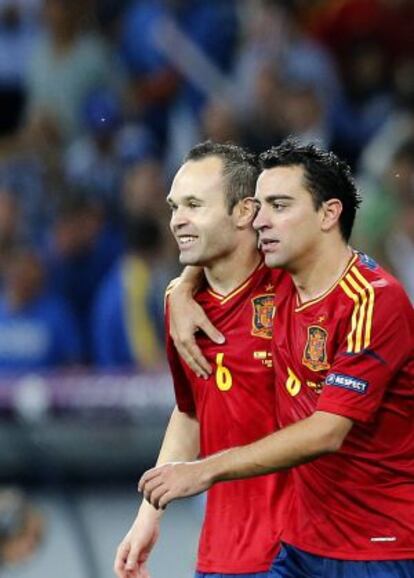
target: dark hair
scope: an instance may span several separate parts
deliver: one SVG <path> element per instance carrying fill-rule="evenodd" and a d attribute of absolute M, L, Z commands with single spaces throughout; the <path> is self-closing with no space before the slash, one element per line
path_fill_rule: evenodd
<path fill-rule="evenodd" d="M 205 158 L 214 156 L 220 158 L 223 162 L 223 174 L 226 184 L 226 201 L 229 213 L 230 215 L 236 203 L 245 198 L 254 196 L 256 183 L 259 173 L 259 169 L 256 161 L 256 157 L 245 149 L 237 145 L 226 143 L 227 144 L 218 143 L 208 140 L 193 147 L 185 157 L 184 162 L 201 160 Z"/>
<path fill-rule="evenodd" d="M 340 200 L 343 206 L 343 210 L 340 216 L 339 223 L 341 233 L 345 241 L 349 240 L 354 222 L 357 209 L 362 201 L 356 186 L 349 166 L 338 158 L 334 153 L 323 150 L 312 144 L 304 145 L 289 137 L 278 146 L 273 147 L 259 155 L 260 168 L 264 170 L 280 166 L 303 166 L 305 183 L 312 197 L 315 209 L 319 209 L 324 201 L 335 198 Z"/>

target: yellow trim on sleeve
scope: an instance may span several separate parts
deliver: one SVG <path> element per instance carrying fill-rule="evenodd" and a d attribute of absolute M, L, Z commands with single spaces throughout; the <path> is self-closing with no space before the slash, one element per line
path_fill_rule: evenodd
<path fill-rule="evenodd" d="M 354 303 L 354 307 L 351 319 L 351 329 L 347 337 L 347 353 L 358 353 L 369 346 L 371 341 L 372 324 L 375 295 L 373 287 L 354 265 L 349 272 L 339 284 L 345 293 Z"/>
<path fill-rule="evenodd" d="M 354 301 L 354 307 L 351 319 L 351 330 L 347 336 L 347 352 L 353 351 L 354 335 L 356 330 L 357 324 L 357 319 L 359 307 L 359 301 L 357 295 L 354 294 L 348 286 L 345 280 L 343 280 L 339 283 L 341 287 L 349 298 Z"/>
<path fill-rule="evenodd" d="M 352 276 L 353 275 L 349 275 L 348 279 L 347 279 L 351 287 L 355 290 L 359 297 L 360 306 L 359 308 L 357 325 L 355 337 L 355 351 L 360 352 L 362 348 L 362 339 L 364 328 L 364 324 L 366 316 L 366 312 L 367 294 L 364 288 L 360 286 Z"/>
<path fill-rule="evenodd" d="M 371 341 L 371 337 L 373 317 L 375 298 L 375 292 L 372 286 L 360 272 L 356 267 L 352 267 L 352 271 L 361 283 L 366 287 L 368 294 L 368 299 L 367 316 L 365 328 L 364 348 L 369 347 Z"/>

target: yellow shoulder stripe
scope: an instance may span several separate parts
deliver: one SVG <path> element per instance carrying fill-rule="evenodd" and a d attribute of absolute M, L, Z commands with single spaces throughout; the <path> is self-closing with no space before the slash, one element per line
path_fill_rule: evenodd
<path fill-rule="evenodd" d="M 369 347 L 371 340 L 372 323 L 375 297 L 374 290 L 372 286 L 354 265 L 340 283 L 341 287 L 345 293 L 354 303 L 354 307 L 351 319 L 351 328 L 347 338 L 347 353 L 357 353 L 364 349 Z"/>

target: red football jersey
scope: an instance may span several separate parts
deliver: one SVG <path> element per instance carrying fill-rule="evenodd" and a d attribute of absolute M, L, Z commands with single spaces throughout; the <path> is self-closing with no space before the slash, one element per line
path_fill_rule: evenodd
<path fill-rule="evenodd" d="M 173 378 L 178 408 L 184 412 L 196 412 L 200 426 L 201 455 L 206 456 L 225 449 L 250 443 L 276 430 L 274 378 L 271 354 L 271 339 L 274 305 L 274 274 L 261 264 L 243 284 L 224 298 L 206 287 L 197 294 L 196 299 L 204 308 L 210 319 L 227 339 L 223 345 L 215 344 L 201 334 L 196 340 L 215 370 L 208 380 L 198 379 L 178 355 L 169 337 L 167 351 Z M 197 568 L 200 572 L 223 573 L 253 573 L 267 570 L 278 550 L 285 486 L 287 473 L 216 484 L 208 491 L 206 512 L 200 539 Z"/>
<path fill-rule="evenodd" d="M 344 416 L 353 420 L 354 424 L 343 445 L 338 452 L 292 469 L 293 501 L 281 540 L 305 551 L 330 558 L 360 560 L 414 559 L 414 315 L 412 306 L 400 284 L 365 255 L 355 254 L 343 276 L 333 288 L 318 299 L 300 304 L 292 280 L 287 275 L 277 288 L 273 349 L 276 379 L 278 416 L 282 427 L 307 417 L 319 410 Z"/>

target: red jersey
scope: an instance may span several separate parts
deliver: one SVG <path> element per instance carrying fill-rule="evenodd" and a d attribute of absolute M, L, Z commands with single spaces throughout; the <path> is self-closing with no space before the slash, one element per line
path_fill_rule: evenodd
<path fill-rule="evenodd" d="M 292 505 L 282 536 L 282 541 L 314 554 L 337 559 L 370 560 L 414 559 L 414 312 L 407 296 L 398 282 L 364 254 L 355 254 L 343 276 L 332 289 L 318 299 L 300 304 L 291 278 L 287 275 L 276 290 L 276 310 L 273 343 L 279 420 L 282 427 L 308 417 L 316 411 L 333 413 L 352 419 L 354 424 L 339 451 L 292 469 L 293 495 Z"/>
<path fill-rule="evenodd" d="M 267 435 L 276 430 L 274 378 L 271 354 L 271 337 L 273 317 L 275 284 L 272 280 L 272 272 L 262 265 L 238 288 L 224 298 L 207 287 L 195 296 L 213 323 L 226 336 L 226 342 L 218 346 L 201 334 L 196 340 L 214 369 L 212 376 L 207 380 L 197 378 L 179 356 L 169 337 L 167 351 L 174 383 L 177 404 L 180 411 L 196 413 L 200 426 L 201 457 L 229 448 L 247 444 Z M 199 572 L 224 573 L 253 573 L 267 570 L 278 550 L 282 511 L 282 494 L 286 480 L 286 473 L 216 484 L 208 491 L 206 512 L 200 539 L 197 567 Z"/>

